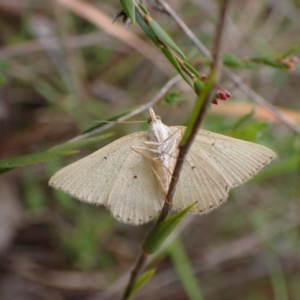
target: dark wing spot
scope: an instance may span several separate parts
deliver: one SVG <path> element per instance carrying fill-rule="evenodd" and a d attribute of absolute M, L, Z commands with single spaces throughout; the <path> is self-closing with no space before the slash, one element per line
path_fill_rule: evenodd
<path fill-rule="evenodd" d="M 128 218 L 127 220 L 128 222 L 132 221 L 132 219 Z"/>
<path fill-rule="evenodd" d="M 214 142 L 210 145 L 214 146 L 215 144 L 215 142 Z"/>
<path fill-rule="evenodd" d="M 136 179 L 138 177 L 136 175 L 132 177 Z"/>
<path fill-rule="evenodd" d="M 214 207 L 216 205 L 210 205 L 209 207 L 210 209 Z"/>
<path fill-rule="evenodd" d="M 194 169 L 197 167 L 193 166 L 190 168 Z"/>
<path fill-rule="evenodd" d="M 106 155 L 104 158 L 105 159 L 107 159 Z"/>

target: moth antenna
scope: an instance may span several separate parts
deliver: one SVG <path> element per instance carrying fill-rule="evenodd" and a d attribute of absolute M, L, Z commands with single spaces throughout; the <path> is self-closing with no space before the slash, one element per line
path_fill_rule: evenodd
<path fill-rule="evenodd" d="M 151 160 L 156 161 L 159 157 L 160 156 L 154 157 L 152 157 L 144 153 L 147 151 L 150 152 L 157 154 L 161 153 L 160 152 L 153 149 L 144 148 L 140 147 L 130 147 L 131 149 L 132 150 L 144 157 Z M 142 152 L 143 151 L 145 152 Z"/>
<path fill-rule="evenodd" d="M 94 121 L 92 122 L 99 123 L 105 123 L 120 124 L 127 124 L 142 123 L 146 123 L 146 121 L 139 120 L 133 121 L 109 121 L 103 120 L 105 121 Z"/>

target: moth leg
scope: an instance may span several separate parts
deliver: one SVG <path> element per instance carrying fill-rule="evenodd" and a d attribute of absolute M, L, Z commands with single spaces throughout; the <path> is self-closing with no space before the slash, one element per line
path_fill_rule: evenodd
<path fill-rule="evenodd" d="M 159 163 L 161 162 L 157 161 L 159 157 L 155 158 L 151 157 L 145 153 L 149 152 L 156 153 L 156 154 L 161 152 L 151 149 L 139 147 L 131 147 L 132 150 L 146 158 L 151 160 L 155 162 L 155 163 Z M 162 180 L 152 165 L 152 170 L 154 173 L 165 194 L 166 196 L 167 192 L 163 184 L 163 182 Z M 169 173 L 171 172 L 164 166 L 162 166 L 166 168 Z"/>
<path fill-rule="evenodd" d="M 171 133 L 166 139 L 161 142 L 149 141 L 144 141 L 145 144 L 153 145 L 157 146 L 162 145 L 168 141 L 175 138 L 176 141 L 177 139 L 180 135 L 181 132 L 178 128 L 177 130 Z"/>
<path fill-rule="evenodd" d="M 156 161 L 159 159 L 159 155 L 162 153 L 158 150 L 152 149 L 140 147 L 130 147 L 132 150 L 146 158 L 151 160 Z M 156 157 L 152 157 L 151 154 L 155 154 L 157 155 Z"/>
<path fill-rule="evenodd" d="M 144 141 L 144 144 L 152 146 L 163 146 L 163 144 L 164 144 L 171 139 L 173 139 L 175 135 L 175 141 L 172 142 L 174 143 L 169 143 L 169 148 L 170 148 L 177 142 L 175 142 L 179 136 L 181 132 L 179 129 L 175 131 L 172 134 L 162 142 L 146 141 Z"/>
<path fill-rule="evenodd" d="M 155 169 L 152 167 L 152 169 L 155 175 L 163 190 L 165 194 L 165 196 L 166 196 L 168 192 L 168 190 L 166 190 L 161 179 Z M 165 197 L 164 202 L 172 206 L 173 204 L 171 202 L 167 201 L 166 197 Z"/>
<path fill-rule="evenodd" d="M 157 179 L 163 190 L 166 196 L 167 192 L 165 188 L 161 179 L 155 169 L 152 167 L 152 171 L 153 171 Z"/>
<path fill-rule="evenodd" d="M 177 139 L 180 135 L 181 132 L 180 129 L 175 130 L 172 134 L 171 132 L 171 134 L 168 138 L 163 141 L 163 143 L 164 143 L 175 136 L 176 140 L 177 140 Z"/>
<path fill-rule="evenodd" d="M 168 168 L 163 164 L 159 161 L 155 160 L 152 160 L 156 163 L 161 164 L 164 169 L 168 172 L 171 177 L 172 175 L 172 173 L 169 168 Z"/>
<path fill-rule="evenodd" d="M 172 153 L 168 153 L 170 149 L 171 149 L 173 145 L 170 145 L 167 149 L 159 150 L 148 148 L 137 147 L 134 149 L 144 150 L 146 153 L 146 151 L 159 154 L 160 155 L 166 154 L 167 155 L 173 158 L 175 158 L 177 157 L 173 154 L 175 151 Z M 162 147 L 163 145 L 162 143 L 146 141 L 145 144 L 151 146 L 158 146 Z M 140 154 L 141 154 L 140 152 L 136 151 L 137 152 Z M 134 150 L 133 147 L 132 149 Z"/>
<path fill-rule="evenodd" d="M 152 169 L 155 175 L 163 190 L 165 194 L 166 197 L 168 191 L 169 190 L 166 190 L 161 179 L 155 169 L 152 167 Z M 167 201 L 167 200 L 165 197 L 164 202 L 172 206 L 173 204 L 171 202 Z M 168 169 L 167 170 L 170 172 Z"/>
<path fill-rule="evenodd" d="M 160 146 L 164 143 L 149 141 L 144 141 L 144 144 L 154 146 Z"/>
<path fill-rule="evenodd" d="M 131 147 L 132 150 L 146 158 L 151 160 L 155 162 L 156 163 L 162 163 L 159 160 L 160 157 L 162 153 L 161 152 L 161 151 L 153 149 L 138 147 Z M 152 157 L 148 154 L 150 153 L 154 153 L 157 154 L 157 157 Z M 176 157 L 171 154 L 167 154 L 170 156 L 174 158 Z M 169 173 L 171 174 L 170 170 L 168 170 L 163 164 L 163 167 L 167 169 Z"/>

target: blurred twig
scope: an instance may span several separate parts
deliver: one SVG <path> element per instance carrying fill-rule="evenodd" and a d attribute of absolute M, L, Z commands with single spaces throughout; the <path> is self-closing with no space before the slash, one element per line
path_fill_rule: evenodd
<path fill-rule="evenodd" d="M 69 49 L 87 47 L 93 45 L 101 46 L 101 48 L 113 49 L 115 52 L 128 53 L 128 48 L 114 46 L 111 42 L 112 38 L 104 33 L 96 31 L 91 33 L 79 35 L 69 36 L 64 39 L 62 39 L 62 43 Z M 39 39 L 36 40 L 28 41 L 13 45 L 1 48 L 0 51 L 0 57 L 6 59 L 25 54 L 30 54 L 44 50 L 44 46 L 41 43 Z M 43 39 L 47 45 L 48 49 L 58 49 L 62 47 L 58 42 L 57 38 L 51 37 L 44 37 Z"/>
<path fill-rule="evenodd" d="M 195 121 L 190 135 L 186 141 L 184 145 L 180 145 L 179 152 L 176 164 L 173 173 L 165 203 L 158 219 L 158 223 L 162 222 L 167 216 L 172 204 L 173 194 L 174 194 L 176 185 L 179 178 L 180 172 L 186 156 L 200 127 L 207 109 L 208 105 L 211 101 L 211 91 L 209 91 L 206 97 L 197 117 Z M 214 83 L 217 79 L 219 69 L 221 49 L 221 43 L 224 32 L 225 26 L 226 15 L 229 3 L 229 1 L 225 0 L 220 5 L 220 13 L 219 18 L 218 25 L 216 29 L 216 34 L 212 52 L 213 53 L 211 71 L 209 77 Z"/>
<path fill-rule="evenodd" d="M 242 91 L 254 101 L 259 104 L 263 106 L 271 112 L 274 116 L 291 129 L 295 131 L 300 135 L 300 126 L 294 123 L 280 111 L 266 100 L 255 92 L 242 82 L 241 78 L 231 72 L 228 68 L 222 67 L 222 71 L 235 83 L 238 88 Z M 211 60 L 212 56 L 209 51 L 182 20 L 180 18 L 172 8 L 163 0 L 156 0 L 172 18 L 186 34 L 194 44 L 205 56 Z"/>
<path fill-rule="evenodd" d="M 143 112 L 153 106 L 167 93 L 169 89 L 181 79 L 181 75 L 177 75 L 172 78 L 166 82 L 166 83 L 159 91 L 150 101 L 127 114 L 114 121 L 119 122 L 121 122 L 126 120 L 138 114 Z M 72 142 L 87 138 L 94 135 L 102 132 L 114 126 L 114 124 L 108 123 L 108 124 L 89 132 L 85 134 L 80 135 L 68 141 Z"/>

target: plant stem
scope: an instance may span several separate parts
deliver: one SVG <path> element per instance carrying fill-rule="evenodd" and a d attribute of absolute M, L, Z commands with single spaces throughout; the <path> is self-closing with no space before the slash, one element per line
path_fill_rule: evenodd
<path fill-rule="evenodd" d="M 134 268 L 131 272 L 130 280 L 129 281 L 124 294 L 123 299 L 124 300 L 126 300 L 129 296 L 136 281 L 138 275 L 140 271 L 143 267 L 145 263 L 148 256 L 148 253 L 147 253 L 143 251 L 140 256 Z"/>
<path fill-rule="evenodd" d="M 210 74 L 207 81 L 210 87 L 203 99 L 203 97 L 199 97 L 196 102 L 195 107 L 199 111 L 195 119 L 191 125 L 192 127 L 189 135 L 184 144 L 179 146 L 179 152 L 168 191 L 165 202 L 157 221 L 156 226 L 160 223 L 165 220 L 172 205 L 173 197 L 175 190 L 184 161 L 203 120 L 208 106 L 211 101 L 212 97 L 214 84 L 217 77 L 220 62 L 221 42 L 224 33 L 226 16 L 229 0 L 221 1 L 219 20 L 216 30 L 215 39 L 212 54 L 212 62 Z M 123 298 L 125 300 L 130 294 L 139 274 L 143 267 L 149 254 L 143 251 L 131 273 L 131 276 L 125 291 Z M 202 100 L 200 107 L 198 101 Z"/>

